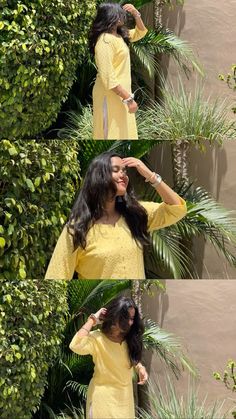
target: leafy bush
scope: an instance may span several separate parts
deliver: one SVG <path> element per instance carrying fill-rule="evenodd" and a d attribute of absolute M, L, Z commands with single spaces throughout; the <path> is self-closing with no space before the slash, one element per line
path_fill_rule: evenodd
<path fill-rule="evenodd" d="M 10 141 L 3 139 L 0 143 L 0 188 L 1 192 L 0 205 L 0 260 L 1 278 L 40 278 L 44 276 L 46 266 L 52 253 L 53 249 L 71 208 L 79 181 L 79 166 L 77 158 L 78 145 L 75 141 L 57 140 L 38 141 L 34 140 L 25 141 L 21 140 Z"/>
<path fill-rule="evenodd" d="M 1 138 L 15 138 L 32 137 L 49 127 L 56 118 L 60 109 L 61 103 L 65 101 L 76 75 L 76 69 L 86 55 L 88 33 L 96 8 L 96 0 L 73 0 L 69 1 L 57 0 L 24 0 L 20 1 L 16 0 L 7 1 L 2 0 L 0 10 L 0 110 Z"/>
<path fill-rule="evenodd" d="M 28 279 L 26 280 L 1 280 L 0 311 L 0 333 L 1 337 L 0 344 L 1 361 L 0 392 L 0 415 L 2 419 L 16 418 L 23 419 L 31 419 L 32 412 L 36 411 L 45 388 L 48 369 L 57 355 L 65 323 L 65 315 L 67 311 L 66 294 L 66 284 L 62 281 L 41 281 Z"/>

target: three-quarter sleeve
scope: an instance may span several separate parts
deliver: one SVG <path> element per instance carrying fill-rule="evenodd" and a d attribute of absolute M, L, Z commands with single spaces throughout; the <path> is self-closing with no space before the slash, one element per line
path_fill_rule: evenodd
<path fill-rule="evenodd" d="M 66 226 L 65 226 L 58 240 L 53 253 L 46 272 L 45 279 L 55 279 L 68 280 L 72 279 L 76 268 L 77 253 L 74 249 L 73 242 L 73 237 L 69 233 Z"/>
<path fill-rule="evenodd" d="M 104 85 L 107 90 L 111 89 L 119 85 L 113 64 L 116 52 L 115 49 L 114 36 L 107 33 L 101 35 L 96 44 L 95 49 L 95 61 L 97 66 L 97 70 L 100 77 Z"/>
<path fill-rule="evenodd" d="M 93 332 L 91 332 L 86 336 L 80 336 L 76 333 L 73 338 L 69 346 L 70 350 L 80 355 L 90 355 L 94 356 L 95 354 L 96 345 L 96 341 L 94 337 L 93 336 Z"/>
<path fill-rule="evenodd" d="M 144 30 L 140 30 L 137 26 L 133 29 L 129 30 L 129 36 L 130 42 L 135 42 L 141 39 L 145 36 L 148 31 L 148 30 L 146 27 Z"/>
<path fill-rule="evenodd" d="M 180 203 L 179 205 L 171 205 L 164 202 L 160 203 L 150 202 L 145 202 L 143 201 L 139 203 L 146 209 L 148 215 L 148 231 L 152 231 L 160 229 L 174 224 L 184 217 L 187 213 L 187 209 L 185 200 L 179 197 Z"/>

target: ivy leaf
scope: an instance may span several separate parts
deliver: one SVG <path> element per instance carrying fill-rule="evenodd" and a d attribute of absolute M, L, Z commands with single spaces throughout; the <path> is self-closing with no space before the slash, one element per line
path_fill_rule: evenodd
<path fill-rule="evenodd" d="M 33 182 L 32 183 L 31 179 L 27 178 L 26 181 L 26 183 L 28 187 L 31 191 L 32 192 L 36 191 L 35 190 L 35 188 Z"/>
<path fill-rule="evenodd" d="M 0 248 L 4 248 L 6 243 L 5 239 L 2 237 L 0 237 Z"/>

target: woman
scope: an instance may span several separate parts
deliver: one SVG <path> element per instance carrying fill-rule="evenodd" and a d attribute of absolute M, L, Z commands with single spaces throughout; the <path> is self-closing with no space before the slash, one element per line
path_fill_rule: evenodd
<path fill-rule="evenodd" d="M 81 355 L 91 354 L 95 365 L 93 377 L 89 384 L 86 407 L 86 418 L 89 419 L 135 419 L 133 391 L 132 384 L 133 370 L 135 369 L 139 376 L 139 380 L 138 384 L 144 384 L 147 380 L 148 376 L 145 368 L 141 363 L 143 325 L 137 307 L 132 299 L 121 296 L 111 301 L 107 308 L 102 308 L 95 314 L 90 315 L 87 321 L 75 335 L 70 344 L 70 350 Z M 103 319 L 101 330 L 96 330 L 91 332 L 92 327 L 98 324 L 101 318 Z"/>
<path fill-rule="evenodd" d="M 90 51 L 94 55 L 98 73 L 93 90 L 93 139 L 138 139 L 136 126 L 135 113 L 138 107 L 131 90 L 131 75 L 130 62 L 129 43 L 137 41 L 143 37 L 147 32 L 142 20 L 141 15 L 132 4 L 127 4 L 122 7 L 116 3 L 104 3 L 100 5 L 90 33 Z M 126 16 L 127 12 L 132 14 L 136 23 L 135 29 L 129 30 L 125 27 Z"/>
<path fill-rule="evenodd" d="M 46 279 L 72 279 L 76 270 L 80 279 L 145 279 L 143 255 L 143 248 L 149 244 L 149 232 L 171 225 L 181 219 L 186 213 L 186 202 L 181 198 L 162 180 L 160 175 L 153 172 L 140 160 L 132 157 L 122 158 L 113 152 L 105 152 L 95 158 L 91 163 L 88 169 L 82 186 L 73 208 L 68 222 L 59 238 L 48 267 Z M 127 173 L 127 168 L 133 168 L 139 172 L 143 178 L 151 184 L 164 202 L 160 203 L 137 201 L 132 190 Z"/>

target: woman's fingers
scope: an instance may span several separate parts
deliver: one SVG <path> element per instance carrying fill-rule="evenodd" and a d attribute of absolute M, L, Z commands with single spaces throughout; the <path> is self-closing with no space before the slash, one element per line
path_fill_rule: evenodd
<path fill-rule="evenodd" d="M 140 174 L 147 179 L 151 177 L 150 176 L 154 173 L 140 160 L 132 157 L 127 157 L 129 158 L 123 158 L 122 161 L 123 164 L 128 167 L 135 167 Z"/>
<path fill-rule="evenodd" d="M 127 157 L 129 158 L 123 158 L 122 161 L 125 165 L 129 166 L 133 165 L 131 166 L 137 166 L 141 164 L 142 162 L 138 159 L 131 157 Z"/>
<path fill-rule="evenodd" d="M 148 379 L 148 375 L 146 370 L 145 367 L 142 367 L 142 369 L 140 369 L 139 374 L 139 380 L 138 384 L 142 385 L 145 384 Z"/>
<path fill-rule="evenodd" d="M 136 8 L 131 4 L 125 4 L 123 7 L 124 10 L 131 13 L 136 12 Z"/>
<path fill-rule="evenodd" d="M 107 309 L 103 307 L 104 308 L 99 309 L 95 315 L 98 317 L 100 316 L 98 315 L 105 314 L 106 314 L 107 310 Z"/>

